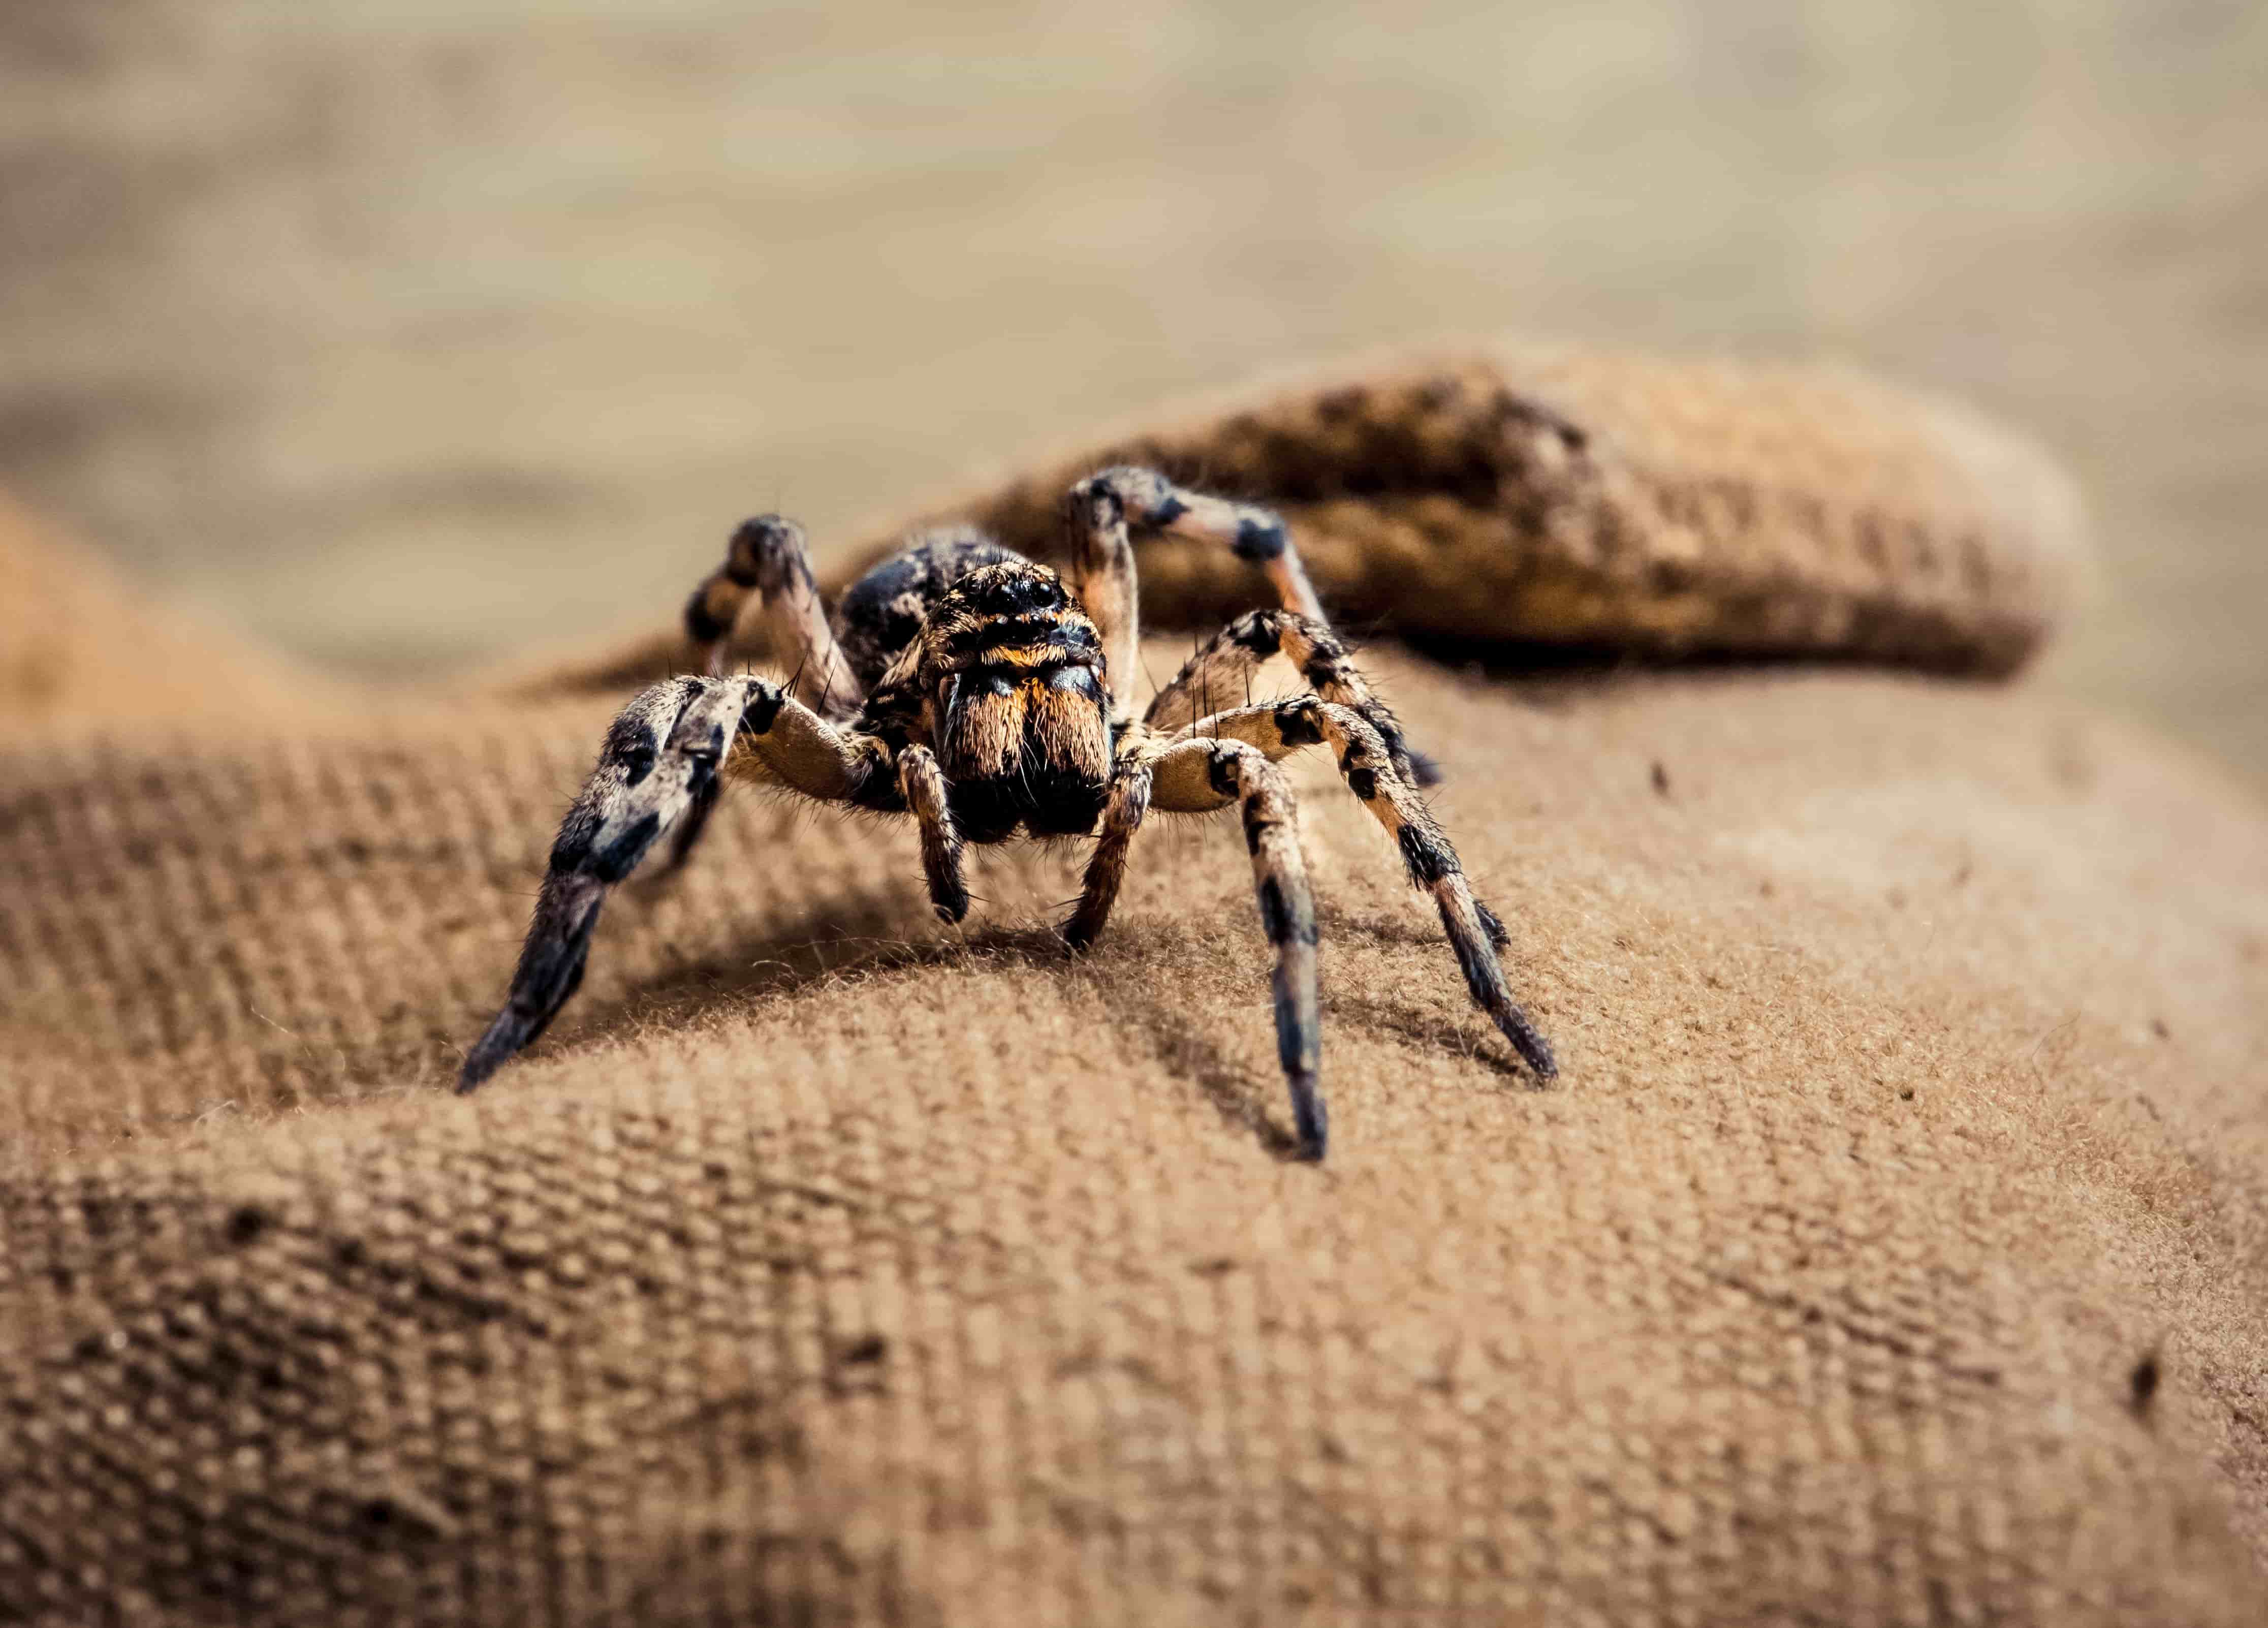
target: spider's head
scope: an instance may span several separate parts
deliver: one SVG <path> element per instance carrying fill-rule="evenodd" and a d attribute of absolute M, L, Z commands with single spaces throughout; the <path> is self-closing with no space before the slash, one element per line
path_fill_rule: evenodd
<path fill-rule="evenodd" d="M 1097 630 L 1055 571 L 1020 560 L 983 567 L 962 578 L 935 601 L 924 623 L 925 668 L 932 686 L 936 745 L 956 822 L 969 842 L 1001 841 L 1020 824 L 1034 836 L 1085 834 L 1099 815 L 1111 767 L 1112 744 L 1104 656 Z"/>

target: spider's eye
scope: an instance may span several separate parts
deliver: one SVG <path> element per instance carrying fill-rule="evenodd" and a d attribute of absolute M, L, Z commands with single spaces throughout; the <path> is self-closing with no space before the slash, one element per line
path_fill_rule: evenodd
<path fill-rule="evenodd" d="M 635 786 L 651 773 L 657 760 L 657 751 L 649 744 L 643 744 L 627 751 L 622 759 L 626 779 L 625 786 Z"/>

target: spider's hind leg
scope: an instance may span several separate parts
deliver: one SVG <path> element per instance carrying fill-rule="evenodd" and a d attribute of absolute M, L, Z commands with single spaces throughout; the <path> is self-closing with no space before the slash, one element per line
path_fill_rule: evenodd
<path fill-rule="evenodd" d="M 1285 652 L 1300 667 L 1308 684 L 1327 698 L 1363 711 L 1391 744 L 1404 776 L 1422 786 L 1439 783 L 1442 773 L 1433 759 L 1409 746 L 1390 711 L 1373 696 L 1327 618 L 1286 521 L 1276 511 L 1183 488 L 1152 469 L 1124 465 L 1100 471 L 1073 490 L 1075 498 L 1108 492 L 1122 505 L 1127 523 L 1223 544 L 1265 573 L 1279 600 L 1280 611 L 1258 613 L 1273 622 L 1246 616 L 1231 626 L 1266 643 L 1248 661 L 1216 648 L 1217 663 L 1226 670 L 1192 674 L 1197 659 L 1183 670 L 1183 678 L 1197 677 L 1210 696 L 1174 718 L 1160 714 L 1160 705 L 1174 710 L 1164 691 L 1152 704 L 1150 721 L 1168 732 L 1238 695 L 1256 663 L 1275 653 L 1280 629 Z"/>

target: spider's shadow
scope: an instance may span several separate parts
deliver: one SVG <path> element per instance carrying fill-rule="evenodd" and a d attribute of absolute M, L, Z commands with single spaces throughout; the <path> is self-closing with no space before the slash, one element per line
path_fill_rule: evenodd
<path fill-rule="evenodd" d="M 1161 941 L 1167 924 L 1123 921 L 1089 955 L 1074 956 L 1049 926 L 984 924 L 959 936 L 925 937 L 927 906 L 902 888 L 883 888 L 848 894 L 749 938 L 625 985 L 617 992 L 583 1003 L 539 1049 L 557 1055 L 639 1032 L 688 1027 L 725 1007 L 747 1010 L 833 979 L 902 969 L 965 964 L 973 957 L 1061 975 L 1086 972 L 1116 1028 L 1133 1031 L 1170 1078 L 1196 1086 L 1227 1123 L 1251 1133 L 1265 1153 L 1288 1162 L 1298 1154 L 1297 1139 L 1267 1107 L 1282 1085 L 1270 1070 L 1263 1079 L 1211 1043 L 1187 1013 L 1151 992 L 1125 959 Z"/>

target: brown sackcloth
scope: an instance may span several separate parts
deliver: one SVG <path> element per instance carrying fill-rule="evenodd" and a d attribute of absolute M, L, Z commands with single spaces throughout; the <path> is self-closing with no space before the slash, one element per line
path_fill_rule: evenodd
<path fill-rule="evenodd" d="M 1379 647 L 1369 663 L 1449 780 L 1435 805 L 1513 934 L 1507 968 L 1565 1067 L 1537 1092 L 1463 996 L 1450 954 L 1388 844 L 1319 758 L 1298 775 L 1322 919 L 1329 1163 L 1290 1165 L 1261 939 L 1233 821 L 1160 826 L 1097 952 L 1073 961 L 1046 932 L 1081 856 L 1012 851 L 980 861 L 965 934 L 929 917 L 909 832 L 743 796 L 681 877 L 623 888 L 600 932 L 585 989 L 541 1045 L 470 1101 L 446 1087 L 504 989 L 550 835 L 611 708 L 595 656 L 477 704 L 334 695 L 212 654 L 225 695 L 153 723 L 102 667 L 7 696 L 0 795 L 0 1623 L 772 1623 L 2259 1624 L 2268 1593 L 2268 816 L 2197 761 L 2069 704 L 1951 679 L 1852 668 L 1494 677 Z M 1864 542 L 1810 465 L 1767 477 L 1787 423 L 1831 451 L 1839 420 L 1778 410 L 1799 385 L 1696 394 L 1678 371 L 1563 363 L 1612 408 L 1545 403 L 1615 475 L 1589 534 L 1666 542 L 1670 443 L 1750 448 L 1748 519 L 1690 549 L 1690 627 L 1754 623 L 1777 580 L 1815 627 L 1859 603 L 1841 649 L 2003 667 L 2051 620 L 2070 534 L 2006 491 L 1955 512 L 1992 457 L 1911 453 L 1951 412 L 1875 394 L 1845 450 L 1885 538 L 1954 561 L 1951 586 L 1884 568 L 1867 593 L 1815 586 L 1803 543 Z M 1396 578 L 1366 561 L 1432 512 L 1441 561 L 1546 549 L 1557 499 L 1469 475 L 1290 493 L 1329 596 Z M 55 649 L 136 654 L 185 632 L 110 587 L 36 588 Z M 1509 585 L 1557 571 L 1497 559 L 1501 578 L 1410 625 L 1433 635 L 1610 638 L 1597 617 L 1525 622 Z M 1243 447 L 1292 402 L 1159 433 L 1160 450 L 1263 484 Z M 1202 609 L 1214 564 L 1160 549 L 1159 617 Z M 30 543 L 0 530 L 9 585 Z M 1012 513 L 1020 480 L 969 506 Z"/>

